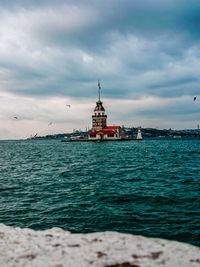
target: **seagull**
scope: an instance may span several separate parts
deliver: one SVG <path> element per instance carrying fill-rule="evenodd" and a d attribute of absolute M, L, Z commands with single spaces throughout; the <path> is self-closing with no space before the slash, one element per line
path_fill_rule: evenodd
<path fill-rule="evenodd" d="M 48 126 L 52 125 L 53 123 L 54 122 L 49 122 Z"/>
<path fill-rule="evenodd" d="M 70 108 L 71 106 L 72 105 L 67 105 L 69 104 L 65 105 Z"/>
<path fill-rule="evenodd" d="M 197 97 L 196 95 L 193 99 L 193 101 L 196 101 Z"/>
<path fill-rule="evenodd" d="M 12 118 L 17 119 L 19 118 L 15 116 Z"/>

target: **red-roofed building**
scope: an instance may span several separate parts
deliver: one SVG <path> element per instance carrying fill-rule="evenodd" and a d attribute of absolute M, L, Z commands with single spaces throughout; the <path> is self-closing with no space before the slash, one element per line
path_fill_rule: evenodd
<path fill-rule="evenodd" d="M 107 126 L 107 116 L 105 113 L 105 108 L 103 107 L 103 103 L 100 99 L 100 94 L 101 86 L 100 88 L 100 83 L 98 80 L 99 98 L 97 102 L 96 101 L 96 106 L 94 110 L 94 114 L 92 116 L 92 130 L 89 134 L 88 138 L 91 140 L 115 140 L 122 139 L 124 136 L 124 130 L 119 126 Z"/>

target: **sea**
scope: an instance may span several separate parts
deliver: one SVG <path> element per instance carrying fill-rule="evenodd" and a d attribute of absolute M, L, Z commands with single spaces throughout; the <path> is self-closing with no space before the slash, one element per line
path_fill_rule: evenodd
<path fill-rule="evenodd" d="M 59 140 L 0 141 L 0 223 L 16 227 L 27 227 L 37 230 L 48 229 L 54 227 L 59 227 L 74 233 L 84 233 L 104 231 L 112 231 L 180 241 L 200 246 L 200 140 L 151 140 L 120 142 L 103 142 L 99 143 L 83 142 L 64 143 Z"/>

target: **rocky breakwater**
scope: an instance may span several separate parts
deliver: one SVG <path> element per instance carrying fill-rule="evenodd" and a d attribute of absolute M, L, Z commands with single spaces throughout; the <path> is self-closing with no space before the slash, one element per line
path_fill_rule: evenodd
<path fill-rule="evenodd" d="M 200 248 L 187 244 L 171 241 L 161 239 L 149 238 L 114 232 L 109 232 L 85 234 L 72 234 L 59 228 L 54 228 L 43 231 L 36 231 L 29 229 L 25 229 L 15 228 L 0 224 L 0 267 L 34 266 L 41 267 L 84 267 L 88 266 L 95 267 L 152 267 L 160 266 L 165 267 L 200 267 Z"/>

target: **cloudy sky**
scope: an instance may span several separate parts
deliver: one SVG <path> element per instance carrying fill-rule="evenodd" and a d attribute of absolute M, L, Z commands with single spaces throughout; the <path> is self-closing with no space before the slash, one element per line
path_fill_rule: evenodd
<path fill-rule="evenodd" d="M 68 0 L 0 0 L 0 135 L 0 139 L 19 138 L 25 138 L 36 133 L 40 135 L 68 132 L 74 129 L 84 129 L 91 126 L 91 116 L 97 97 L 97 80 L 101 79 L 102 91 L 102 99 L 108 115 L 109 124 L 132 126 L 180 129 L 189 128 L 196 128 L 200 120 L 200 0 L 194 0 Z M 193 96 L 197 96 L 197 100 L 193 101 Z M 18 120 L 14 119 L 17 115 Z M 67 107 L 69 103 L 71 108 Z"/>

